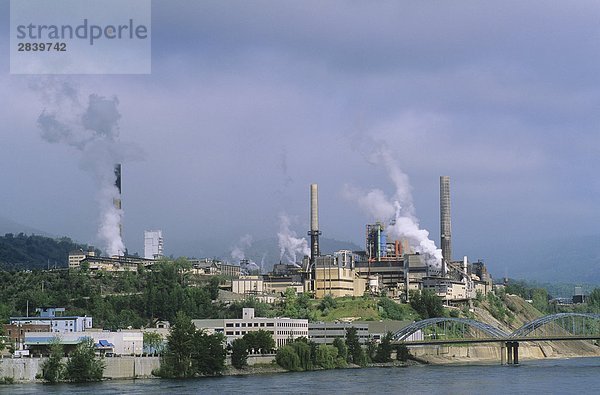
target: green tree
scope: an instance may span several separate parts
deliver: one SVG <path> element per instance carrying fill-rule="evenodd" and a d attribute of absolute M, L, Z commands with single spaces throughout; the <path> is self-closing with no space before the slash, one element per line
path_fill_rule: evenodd
<path fill-rule="evenodd" d="M 316 364 L 326 369 L 333 369 L 337 367 L 338 351 L 337 347 L 323 344 L 317 345 L 316 354 Z"/>
<path fill-rule="evenodd" d="M 356 327 L 351 327 L 346 329 L 346 345 L 348 350 L 348 354 L 347 358 L 348 362 L 353 363 L 360 366 L 365 366 L 367 362 L 366 356 L 362 348 L 358 336 Z"/>
<path fill-rule="evenodd" d="M 368 363 L 374 362 L 375 355 L 377 350 L 377 345 L 374 339 L 372 339 L 366 342 L 364 350 L 366 361 Z"/>
<path fill-rule="evenodd" d="M 393 334 L 389 331 L 383 338 L 377 347 L 374 359 L 375 362 L 386 363 L 391 361 L 391 356 L 393 349 L 391 342 L 393 338 Z"/>
<path fill-rule="evenodd" d="M 481 290 L 477 290 L 476 293 L 476 299 L 478 302 L 482 302 L 484 300 L 484 296 L 482 291 Z"/>
<path fill-rule="evenodd" d="M 298 339 L 290 344 L 299 358 L 301 370 L 309 371 L 313 369 L 313 366 L 311 352 L 311 348 L 309 344 L 305 341 Z"/>
<path fill-rule="evenodd" d="M 298 371 L 302 370 L 299 356 L 296 353 L 294 349 L 291 345 L 286 345 L 278 350 L 276 356 L 276 363 L 283 368 L 290 371 Z"/>
<path fill-rule="evenodd" d="M 535 288 L 532 292 L 532 303 L 535 308 L 541 312 L 548 312 L 548 293 L 546 289 L 542 288 Z"/>
<path fill-rule="evenodd" d="M 105 367 L 103 361 L 96 357 L 94 344 L 92 338 L 87 338 L 80 342 L 70 356 L 66 364 L 65 377 L 68 381 L 77 382 L 81 382 L 98 381 L 102 379 L 103 372 Z"/>
<path fill-rule="evenodd" d="M 591 310 L 595 312 L 599 312 L 600 310 L 600 288 L 595 288 L 590 294 L 587 300 L 588 301 L 588 305 L 591 309 Z"/>
<path fill-rule="evenodd" d="M 247 345 L 248 350 L 250 350 L 264 354 L 268 353 L 275 348 L 275 342 L 271 333 L 271 332 L 260 329 L 257 331 L 253 331 L 246 333 L 243 337 Z"/>
<path fill-rule="evenodd" d="M 398 320 L 405 320 L 411 318 L 412 314 L 413 314 L 409 306 L 398 303 L 389 298 L 385 297 L 381 297 L 379 301 L 378 300 L 378 305 L 381 309 L 381 315 L 383 319 Z"/>
<path fill-rule="evenodd" d="M 321 300 L 319 304 L 319 309 L 323 312 L 325 312 L 325 310 L 330 310 L 337 307 L 337 302 L 334 297 L 330 294 L 326 294 Z"/>
<path fill-rule="evenodd" d="M 444 313 L 443 302 L 432 290 L 425 290 L 421 292 L 417 291 L 411 293 L 410 303 L 412 307 L 419 315 L 423 319 L 439 317 L 443 317 Z"/>
<path fill-rule="evenodd" d="M 194 337 L 196 330 L 190 318 L 184 312 L 178 312 L 173 325 L 167 338 L 167 345 L 161 361 L 161 367 L 159 371 L 159 375 L 165 377 L 194 377 L 194 372 L 192 365 L 192 354 L 194 350 Z"/>
<path fill-rule="evenodd" d="M 42 376 L 45 382 L 54 383 L 58 382 L 63 379 L 64 376 L 65 366 L 62 360 L 64 353 L 63 347 L 58 337 L 52 339 L 50 346 L 50 357 L 41 365 L 42 371 Z"/>
<path fill-rule="evenodd" d="M 164 347 L 162 335 L 156 332 L 143 332 L 143 341 L 145 351 L 153 354 L 158 353 L 162 353 Z"/>
<path fill-rule="evenodd" d="M 161 360 L 161 367 L 155 374 L 162 377 L 180 378 L 185 377 L 193 377 L 197 375 L 220 375 L 225 368 L 226 351 L 224 347 L 224 336 L 220 333 L 209 335 L 204 331 L 197 331 L 190 318 L 184 312 L 178 312 L 175 321 L 167 338 L 167 346 Z"/>
<path fill-rule="evenodd" d="M 220 279 L 218 276 L 214 276 L 212 277 L 211 277 L 208 284 L 208 288 L 210 295 L 211 300 L 216 300 L 218 299 L 219 291 Z"/>
<path fill-rule="evenodd" d="M 299 316 L 299 311 L 298 306 L 296 302 L 298 300 L 298 296 L 294 288 L 287 288 L 284 294 L 283 308 L 282 315 L 283 317 L 298 318 Z"/>
<path fill-rule="evenodd" d="M 410 357 L 410 352 L 407 346 L 403 344 L 401 344 L 396 347 L 397 356 L 397 360 L 404 362 L 408 361 Z"/>
<path fill-rule="evenodd" d="M 231 345 L 232 349 L 231 362 L 234 367 L 238 369 L 242 369 L 243 367 L 247 366 L 248 348 L 246 341 L 242 338 L 238 338 L 233 341 Z"/>
<path fill-rule="evenodd" d="M 347 361 L 348 353 L 348 349 L 346 345 L 346 344 L 342 338 L 335 338 L 333 342 L 333 346 L 338 350 L 338 357 L 342 358 Z"/>
<path fill-rule="evenodd" d="M 215 333 L 210 335 L 202 330 L 194 332 L 193 339 L 192 362 L 193 374 L 214 376 L 222 373 L 225 368 L 226 352 L 224 346 L 225 338 L 222 333 Z"/>

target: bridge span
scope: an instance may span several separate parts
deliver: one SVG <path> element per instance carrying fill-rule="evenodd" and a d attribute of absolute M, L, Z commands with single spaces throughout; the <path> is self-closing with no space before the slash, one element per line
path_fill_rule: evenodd
<path fill-rule="evenodd" d="M 432 318 L 415 322 L 395 333 L 393 339 L 393 344 L 401 344 L 409 346 L 465 344 L 488 343 L 499 343 L 501 348 L 501 363 L 504 364 L 505 360 L 510 364 L 519 364 L 519 342 L 591 340 L 600 340 L 600 314 L 574 313 L 559 313 L 557 314 L 549 315 L 530 321 L 511 333 L 479 321 L 463 318 Z"/>

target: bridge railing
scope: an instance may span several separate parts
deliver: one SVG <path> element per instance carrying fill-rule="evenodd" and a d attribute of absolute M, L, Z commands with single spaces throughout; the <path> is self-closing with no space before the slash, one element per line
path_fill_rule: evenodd
<path fill-rule="evenodd" d="M 463 318 L 444 317 L 427 319 L 415 322 L 398 331 L 394 335 L 394 340 L 403 342 L 431 340 L 482 339 L 505 341 L 516 338 L 533 337 L 574 337 L 600 334 L 600 314 L 576 313 L 559 313 L 542 317 L 527 323 L 513 332 L 509 333 L 490 325 L 479 321 Z"/>
<path fill-rule="evenodd" d="M 509 334 L 511 338 L 533 337 L 546 336 L 550 337 L 555 336 L 582 336 L 587 335 L 600 334 L 600 314 L 578 313 L 560 313 L 541 317 L 525 324 L 520 328 Z"/>
<path fill-rule="evenodd" d="M 433 339 L 490 338 L 497 338 L 499 339 L 508 337 L 507 333 L 488 324 L 474 320 L 462 318 L 447 318 L 432 318 L 415 322 L 395 333 L 394 338 L 397 341 L 424 340 L 425 336 Z M 421 339 L 415 339 L 415 335 L 420 333 L 424 337 Z"/>

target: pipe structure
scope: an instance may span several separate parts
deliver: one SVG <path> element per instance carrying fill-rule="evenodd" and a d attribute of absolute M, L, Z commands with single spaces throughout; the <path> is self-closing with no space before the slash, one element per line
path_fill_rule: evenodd
<path fill-rule="evenodd" d="M 443 259 L 442 266 L 442 273 L 445 277 L 447 269 L 447 264 L 452 261 L 451 224 L 450 186 L 450 176 L 440 176 L 440 239 Z"/>

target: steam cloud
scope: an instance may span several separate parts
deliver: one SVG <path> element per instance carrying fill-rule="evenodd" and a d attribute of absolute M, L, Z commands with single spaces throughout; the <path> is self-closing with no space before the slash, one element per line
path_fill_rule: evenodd
<path fill-rule="evenodd" d="M 301 258 L 306 255 L 310 255 L 310 251 L 307 240 L 304 238 L 298 238 L 296 233 L 290 229 L 291 221 L 286 213 L 280 213 L 279 218 L 280 222 L 280 226 L 278 234 L 278 243 L 280 250 L 280 260 L 292 264 L 297 265 L 298 257 Z"/>
<path fill-rule="evenodd" d="M 344 194 L 348 199 L 353 200 L 375 220 L 387 224 L 387 233 L 392 239 L 401 240 L 406 239 L 413 250 L 423 255 L 428 265 L 437 270 L 441 270 L 442 254 L 441 249 L 437 248 L 434 241 L 430 240 L 428 231 L 419 227 L 419 221 L 416 215 L 408 176 L 401 170 L 388 151 L 383 150 L 377 153 L 376 157 L 382 161 L 395 187 L 395 193 L 390 199 L 382 190 L 376 189 L 366 192 L 351 186 L 345 186 Z"/>
<path fill-rule="evenodd" d="M 119 198 L 119 192 L 115 185 L 114 164 L 123 162 L 127 158 L 132 158 L 134 150 L 118 141 L 119 131 L 118 123 L 121 117 L 118 108 L 118 97 L 107 98 L 96 94 L 89 94 L 85 106 L 81 104 L 80 95 L 77 87 L 66 81 L 48 79 L 32 82 L 31 87 L 40 93 L 46 107 L 39 116 L 37 122 L 42 138 L 48 142 L 68 145 L 81 152 L 81 167 L 92 175 L 96 183 L 98 191 L 97 198 L 100 214 L 100 223 L 97 235 L 105 248 L 105 252 L 110 256 L 125 253 L 125 247 L 120 234 L 120 226 L 123 216 L 123 211 L 114 207 L 113 200 Z"/>
<path fill-rule="evenodd" d="M 237 261 L 241 261 L 247 259 L 245 250 L 252 246 L 253 240 L 252 236 L 249 234 L 245 234 L 247 235 L 242 236 L 238 242 L 233 248 L 231 252 L 231 257 Z M 263 264 L 262 260 L 260 268 L 253 260 L 248 260 L 243 266 L 242 264 L 242 269 L 247 273 L 257 272 L 263 273 Z M 263 258 L 264 261 L 264 255 Z"/>
<path fill-rule="evenodd" d="M 231 252 L 231 257 L 235 260 L 239 261 L 245 259 L 246 259 L 245 249 L 251 247 L 253 240 L 252 235 L 247 234 L 242 236 L 238 242 L 233 248 Z"/>

